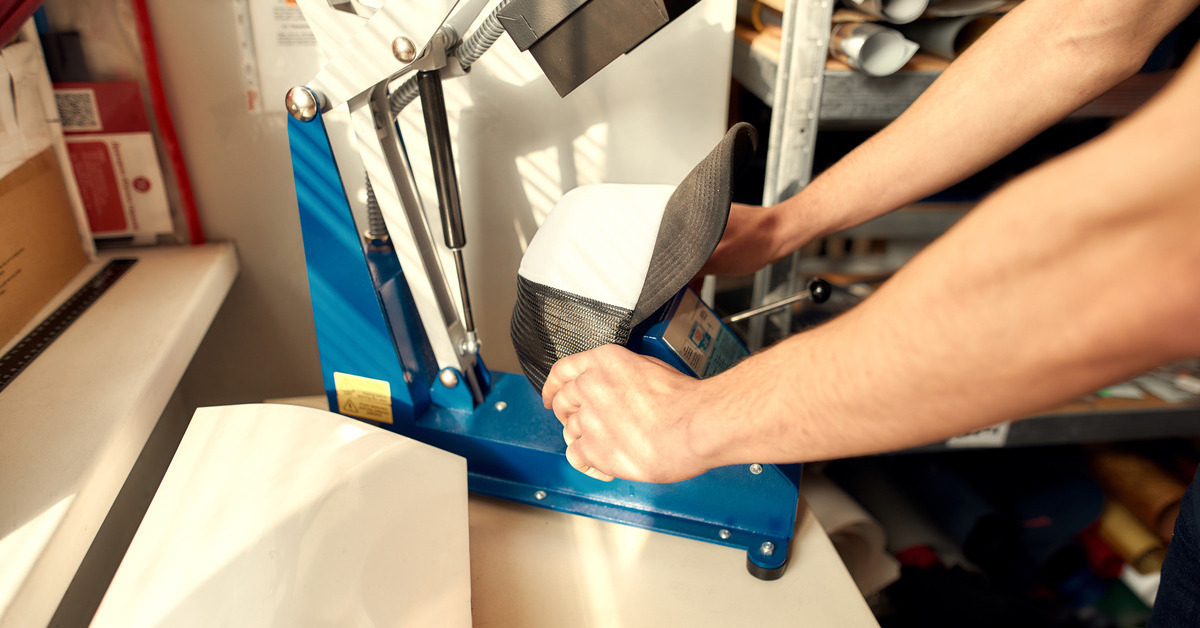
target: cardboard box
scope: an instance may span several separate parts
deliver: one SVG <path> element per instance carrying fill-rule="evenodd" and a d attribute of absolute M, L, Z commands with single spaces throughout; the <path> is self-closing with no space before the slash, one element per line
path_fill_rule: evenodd
<path fill-rule="evenodd" d="M 53 150 L 48 148 L 0 179 L 0 346 L 6 345 L 86 264 L 88 259 L 82 247 L 61 171 Z"/>

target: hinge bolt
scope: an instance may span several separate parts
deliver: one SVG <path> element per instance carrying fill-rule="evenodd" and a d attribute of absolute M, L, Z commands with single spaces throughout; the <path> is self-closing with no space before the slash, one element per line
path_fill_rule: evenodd
<path fill-rule="evenodd" d="M 401 36 L 393 40 L 392 45 L 392 50 L 395 58 L 403 63 L 411 63 L 416 57 L 417 50 L 414 43 L 409 37 Z"/>

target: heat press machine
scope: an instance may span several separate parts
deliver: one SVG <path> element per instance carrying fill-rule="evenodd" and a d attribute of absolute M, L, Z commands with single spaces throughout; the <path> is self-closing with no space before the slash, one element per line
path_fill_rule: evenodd
<path fill-rule="evenodd" d="M 679 483 L 600 482 L 576 471 L 566 462 L 560 424 L 525 377 L 486 368 L 475 329 L 463 260 L 465 237 L 442 82 L 462 75 L 504 32 L 534 57 L 561 96 L 681 14 L 698 0 L 505 0 L 484 16 L 488 1 L 299 0 L 305 17 L 329 59 L 313 80 L 287 93 L 288 131 L 323 379 L 331 409 L 465 457 L 469 488 L 478 493 L 743 549 L 750 572 L 761 579 L 779 578 L 786 567 L 798 503 L 800 466 L 759 464 L 723 467 Z M 692 375 L 705 376 L 746 356 L 746 348 L 694 294 L 685 290 L 638 330 L 629 346 L 664 359 Z M 399 110 L 419 97 L 436 184 L 437 212 L 425 210 L 396 118 Z M 346 192 L 361 187 L 366 177 L 366 199 Z M 443 243 L 432 235 L 440 227 Z"/>

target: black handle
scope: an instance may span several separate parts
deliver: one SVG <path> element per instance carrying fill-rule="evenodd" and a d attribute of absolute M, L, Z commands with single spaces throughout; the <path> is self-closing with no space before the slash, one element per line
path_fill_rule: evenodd
<path fill-rule="evenodd" d="M 462 249 L 466 243 L 460 199 L 447 120 L 445 103 L 440 74 L 436 71 L 423 71 L 418 73 L 417 79 L 437 190 L 445 243 L 452 250 Z"/>
<path fill-rule="evenodd" d="M 819 278 L 813 278 L 808 285 L 808 289 L 810 293 L 812 302 L 817 304 L 825 302 L 830 298 L 832 290 L 831 286 L 826 280 Z"/>

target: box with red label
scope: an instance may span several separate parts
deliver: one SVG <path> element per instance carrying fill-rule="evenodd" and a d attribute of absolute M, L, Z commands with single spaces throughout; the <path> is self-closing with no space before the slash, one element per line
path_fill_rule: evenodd
<path fill-rule="evenodd" d="M 55 83 L 55 98 L 70 157 L 93 235 L 98 238 L 128 237 L 152 242 L 156 234 L 172 233 L 173 229 L 163 176 L 139 84 L 133 81 L 113 82 Z"/>

